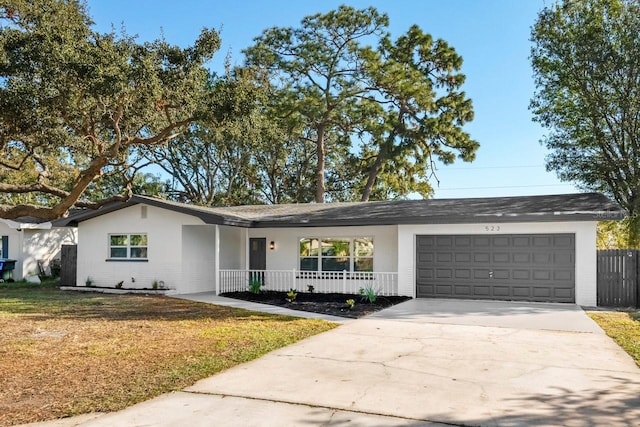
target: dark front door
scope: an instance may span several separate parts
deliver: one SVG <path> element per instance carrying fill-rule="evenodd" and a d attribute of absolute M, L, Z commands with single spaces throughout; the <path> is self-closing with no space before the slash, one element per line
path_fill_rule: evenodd
<path fill-rule="evenodd" d="M 266 238 L 250 238 L 249 269 L 252 270 L 266 270 Z"/>
<path fill-rule="evenodd" d="M 266 270 L 266 238 L 250 238 L 249 243 L 250 247 L 249 254 L 249 270 Z M 264 285 L 264 272 L 251 272 L 250 280 L 258 280 Z"/>

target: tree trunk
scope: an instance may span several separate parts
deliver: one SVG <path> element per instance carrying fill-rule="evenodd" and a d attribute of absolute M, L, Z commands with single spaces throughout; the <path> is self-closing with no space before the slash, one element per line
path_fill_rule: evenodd
<path fill-rule="evenodd" d="M 378 175 L 382 167 L 385 158 L 382 147 L 377 155 L 374 163 L 371 167 L 369 171 L 368 179 L 362 194 L 361 201 L 365 202 L 369 201 L 370 196 Z"/>
<path fill-rule="evenodd" d="M 324 203 L 325 187 L 325 148 L 324 144 L 325 130 L 325 125 L 320 125 L 317 130 L 318 133 L 316 145 L 317 158 L 316 181 L 316 197 L 315 199 L 316 203 Z"/>

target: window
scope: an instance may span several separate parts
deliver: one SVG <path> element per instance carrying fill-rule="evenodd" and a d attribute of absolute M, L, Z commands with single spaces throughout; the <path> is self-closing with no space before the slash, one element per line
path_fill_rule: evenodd
<path fill-rule="evenodd" d="M 373 271 L 373 238 L 360 237 L 362 238 L 304 238 L 300 239 L 299 265 L 301 271 L 321 271 L 325 272 L 348 271 L 353 272 L 364 271 L 369 272 Z"/>
<path fill-rule="evenodd" d="M 113 234 L 109 236 L 109 242 L 110 248 L 109 257 L 112 259 L 147 259 L 147 234 Z"/>

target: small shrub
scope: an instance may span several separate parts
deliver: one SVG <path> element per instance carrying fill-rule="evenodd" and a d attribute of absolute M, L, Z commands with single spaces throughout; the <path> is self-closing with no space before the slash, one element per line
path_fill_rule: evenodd
<path fill-rule="evenodd" d="M 377 300 L 378 296 L 378 292 L 377 290 L 372 287 L 374 286 L 369 285 L 369 286 L 362 288 L 359 289 L 359 294 L 360 294 L 363 301 L 367 301 L 372 304 Z"/>
<path fill-rule="evenodd" d="M 88 286 L 92 286 L 93 283 L 93 279 L 91 277 L 87 277 L 85 281 L 85 285 Z"/>
<path fill-rule="evenodd" d="M 152 289 L 157 290 L 159 287 L 158 281 L 156 280 L 155 279 L 152 283 Z"/>
<path fill-rule="evenodd" d="M 315 289 L 316 288 L 312 285 L 307 285 L 307 288 L 309 293 L 313 293 Z"/>
<path fill-rule="evenodd" d="M 347 308 L 350 310 L 354 308 L 355 304 L 355 300 L 353 299 L 347 299 L 346 302 Z"/>
<path fill-rule="evenodd" d="M 124 281 L 119 281 L 121 282 L 118 282 L 115 286 L 116 289 L 121 289 L 123 285 Z"/>
<path fill-rule="evenodd" d="M 290 290 L 287 294 L 286 301 L 290 303 L 291 303 L 296 300 L 297 294 L 296 290 L 292 289 L 290 289 Z"/>
<path fill-rule="evenodd" d="M 250 292 L 255 294 L 259 294 L 261 289 L 262 284 L 260 280 L 254 278 L 249 281 L 249 283 L 248 288 Z"/>

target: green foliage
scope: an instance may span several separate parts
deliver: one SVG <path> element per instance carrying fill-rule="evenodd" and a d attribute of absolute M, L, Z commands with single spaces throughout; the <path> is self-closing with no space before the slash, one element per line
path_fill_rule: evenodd
<path fill-rule="evenodd" d="M 415 26 L 393 43 L 387 30 L 389 18 L 372 7 L 360 10 L 341 5 L 337 10 L 304 18 L 299 28 L 272 28 L 264 31 L 253 46 L 245 51 L 248 69 L 259 75 L 265 75 L 278 90 L 277 117 L 289 117 L 296 125 L 289 128 L 303 131 L 298 138 L 312 143 L 315 153 L 314 170 L 315 202 L 324 202 L 326 192 L 331 200 L 380 199 L 403 197 L 414 191 L 428 196 L 431 191 L 428 181 L 433 171 L 431 167 L 434 157 L 451 164 L 457 156 L 466 161 L 472 161 L 478 145 L 461 127 L 474 118 L 471 102 L 460 89 L 465 79 L 459 72 L 463 59 L 444 40 L 435 40 Z"/>
<path fill-rule="evenodd" d="M 359 293 L 361 296 L 362 301 L 366 301 L 372 304 L 376 301 L 379 295 L 379 292 L 372 286 L 374 285 L 368 285 L 359 289 Z"/>
<path fill-rule="evenodd" d="M 224 98 L 210 96 L 207 71 L 204 65 L 218 48 L 220 42 L 216 32 L 204 29 L 192 47 L 181 49 L 162 40 L 141 44 L 125 34 L 94 32 L 84 3 L 75 1 L 37 0 L 32 2 L 8 0 L 0 4 L 0 188 L 2 203 L 20 203 L 16 206 L 0 205 L 0 216 L 7 218 L 28 215 L 49 219 L 61 216 L 72 206 L 96 207 L 110 199 L 94 201 L 85 193 L 93 184 L 99 191 L 102 179 L 120 183 L 115 193 L 125 198 L 132 190 L 136 169 L 140 164 L 140 148 L 167 143 L 197 120 L 221 121 L 226 116 L 238 113 L 239 105 Z"/>
<path fill-rule="evenodd" d="M 255 278 L 254 278 L 249 281 L 249 283 L 248 288 L 250 293 L 258 294 L 260 293 L 262 285 L 262 283 L 259 279 Z"/>
<path fill-rule="evenodd" d="M 627 225 L 627 243 L 635 247 L 640 243 L 640 170 L 640 85 L 638 74 L 640 66 L 640 4 L 638 0 L 565 0 L 542 9 L 532 30 L 531 39 L 533 43 L 531 57 L 537 89 L 530 106 L 536 120 L 550 130 L 543 142 L 550 151 L 547 161 L 547 169 L 556 172 L 560 179 L 574 182 L 583 189 L 600 191 L 614 198 L 629 214 Z"/>
<path fill-rule="evenodd" d="M 297 291 L 294 289 L 290 289 L 287 293 L 286 301 L 290 303 L 291 303 L 295 301 L 297 297 Z"/>
<path fill-rule="evenodd" d="M 118 281 L 120 282 L 116 283 L 115 288 L 117 289 L 121 289 L 123 287 L 124 281 Z"/>
<path fill-rule="evenodd" d="M 347 308 L 351 310 L 352 309 L 355 307 L 355 300 L 353 299 L 347 299 L 346 302 Z"/>
<path fill-rule="evenodd" d="M 309 293 L 313 293 L 315 289 L 316 288 L 312 285 L 307 285 L 307 288 Z"/>
<path fill-rule="evenodd" d="M 85 280 L 85 285 L 88 286 L 92 286 L 94 281 L 93 280 L 89 275 Z"/>
<path fill-rule="evenodd" d="M 627 218 L 621 221 L 602 221 L 597 224 L 597 249 L 640 249 L 640 242 L 633 243 L 629 238 L 631 234 L 629 230 L 631 219 Z"/>

